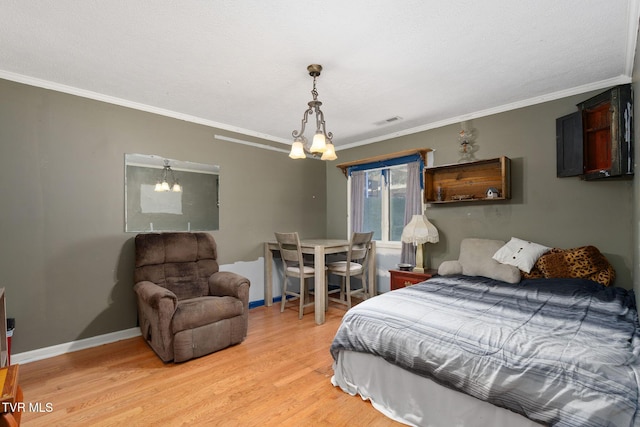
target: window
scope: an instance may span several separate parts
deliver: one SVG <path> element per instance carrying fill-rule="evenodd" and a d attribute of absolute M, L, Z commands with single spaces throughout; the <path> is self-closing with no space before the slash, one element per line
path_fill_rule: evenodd
<path fill-rule="evenodd" d="M 363 211 L 363 230 L 374 230 L 374 240 L 385 241 L 399 241 L 404 225 L 405 208 L 406 202 L 407 164 L 392 167 L 365 171 L 366 190 Z"/>
<path fill-rule="evenodd" d="M 354 231 L 374 231 L 374 240 L 382 243 L 389 242 L 391 246 L 398 246 L 407 217 L 422 210 L 422 171 L 426 160 L 428 164 L 433 164 L 431 149 L 423 150 L 410 150 L 381 157 L 367 159 L 338 165 L 349 178 L 348 185 L 348 198 L 349 216 L 348 229 L 350 234 Z"/>

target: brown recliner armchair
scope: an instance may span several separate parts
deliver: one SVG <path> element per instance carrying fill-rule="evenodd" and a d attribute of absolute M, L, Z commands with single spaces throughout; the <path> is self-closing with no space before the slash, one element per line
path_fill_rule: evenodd
<path fill-rule="evenodd" d="M 243 341 L 247 335 L 248 319 L 249 279 L 232 272 L 220 272 L 217 260 L 217 250 L 215 241 L 209 233 L 199 233 L 176 232 L 140 234 L 135 237 L 135 254 L 134 290 L 137 296 L 139 322 L 142 335 L 151 347 L 164 362 L 181 362 L 211 353 Z"/>

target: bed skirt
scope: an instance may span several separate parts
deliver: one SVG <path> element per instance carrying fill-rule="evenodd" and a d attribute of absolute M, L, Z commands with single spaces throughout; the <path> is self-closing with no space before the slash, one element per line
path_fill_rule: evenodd
<path fill-rule="evenodd" d="M 427 378 L 412 373 L 373 355 L 350 351 L 341 351 L 333 367 L 334 372 L 331 383 L 351 395 L 359 395 L 365 400 L 370 400 L 374 408 L 393 420 L 412 426 L 448 427 L 453 426 L 470 426 L 515 427 L 534 426 L 538 427 L 542 425 L 523 416 L 443 386 Z"/>

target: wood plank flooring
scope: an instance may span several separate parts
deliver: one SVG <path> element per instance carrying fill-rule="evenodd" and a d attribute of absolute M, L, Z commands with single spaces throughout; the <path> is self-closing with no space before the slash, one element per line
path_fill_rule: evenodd
<path fill-rule="evenodd" d="M 248 338 L 242 343 L 210 355 L 180 364 L 163 364 L 141 337 L 134 338 L 21 365 L 19 380 L 27 407 L 40 405 L 42 412 L 28 411 L 23 414 L 22 426 L 195 426 L 199 425 L 214 426 L 396 426 L 401 425 L 387 418 L 358 396 L 351 396 L 331 385 L 332 363 L 329 347 L 344 313 L 344 308 L 329 307 L 324 325 L 315 325 L 313 310 L 308 310 L 302 320 L 298 320 L 296 309 L 288 308 L 281 314 L 278 305 L 258 308 L 250 310 Z"/>

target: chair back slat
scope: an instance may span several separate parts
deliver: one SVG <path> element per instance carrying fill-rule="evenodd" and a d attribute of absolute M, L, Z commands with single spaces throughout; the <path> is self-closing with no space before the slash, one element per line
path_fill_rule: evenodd
<path fill-rule="evenodd" d="M 353 262 L 357 262 L 364 265 L 367 261 L 372 238 L 374 232 L 361 233 L 353 233 L 348 254 L 348 261 Z"/>
<path fill-rule="evenodd" d="M 301 247 L 299 237 L 297 232 L 287 233 L 274 232 L 280 251 L 282 260 L 285 264 L 285 269 L 289 266 L 303 265 L 303 261 Z"/>

